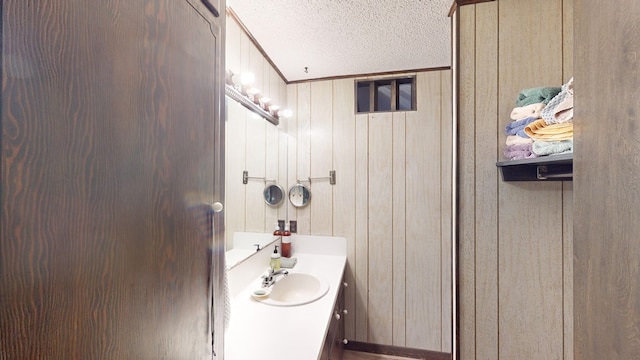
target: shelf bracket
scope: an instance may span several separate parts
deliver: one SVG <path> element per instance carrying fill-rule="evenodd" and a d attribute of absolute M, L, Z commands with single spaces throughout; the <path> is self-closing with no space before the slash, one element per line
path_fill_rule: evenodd
<path fill-rule="evenodd" d="M 277 181 L 275 180 L 268 179 L 265 177 L 250 177 L 247 170 L 244 170 L 242 174 L 242 180 L 243 184 L 247 184 L 249 179 L 262 180 L 266 183 L 265 184 L 270 182 L 274 183 Z"/>
<path fill-rule="evenodd" d="M 296 179 L 298 183 L 305 182 L 311 183 L 314 180 L 329 180 L 330 185 L 335 185 L 336 183 L 336 171 L 334 170 L 330 170 L 329 172 L 329 176 L 327 177 L 309 177 L 305 180 Z"/>

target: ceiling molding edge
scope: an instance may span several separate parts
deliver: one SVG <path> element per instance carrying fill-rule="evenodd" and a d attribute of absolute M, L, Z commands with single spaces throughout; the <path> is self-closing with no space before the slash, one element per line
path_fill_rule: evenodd
<path fill-rule="evenodd" d="M 497 1 L 495 0 L 455 0 L 453 4 L 457 4 L 457 6 L 461 6 L 474 4 L 486 2 Z"/>
<path fill-rule="evenodd" d="M 438 71 L 450 70 L 452 66 L 444 66 L 442 67 L 425 68 L 417 69 L 400 70 L 372 73 L 352 74 L 328 77 L 312 78 L 313 79 L 296 80 L 288 82 L 287 81 L 287 85 L 291 84 L 295 84 L 318 81 L 337 80 L 341 79 L 352 78 L 381 77 L 393 75 L 403 74 L 407 74 L 423 72 Z"/>

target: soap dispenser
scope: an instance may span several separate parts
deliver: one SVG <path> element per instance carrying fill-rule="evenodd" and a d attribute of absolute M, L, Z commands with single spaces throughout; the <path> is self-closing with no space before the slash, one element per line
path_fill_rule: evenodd
<path fill-rule="evenodd" d="M 276 221 L 275 225 L 275 229 L 273 233 L 274 236 L 281 236 L 282 234 L 282 232 L 278 223 Z"/>
<path fill-rule="evenodd" d="M 270 267 L 273 271 L 277 271 L 280 270 L 280 255 L 278 251 L 278 246 L 276 245 L 274 249 L 274 252 L 271 254 Z"/>
<path fill-rule="evenodd" d="M 291 252 L 292 248 L 291 243 L 291 233 L 289 229 L 289 224 L 287 223 L 286 222 L 284 231 L 282 233 L 282 256 L 288 258 L 292 257 L 291 256 Z"/>

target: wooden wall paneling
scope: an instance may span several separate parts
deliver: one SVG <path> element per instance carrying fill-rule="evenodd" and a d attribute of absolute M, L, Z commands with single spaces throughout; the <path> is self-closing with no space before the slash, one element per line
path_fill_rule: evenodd
<path fill-rule="evenodd" d="M 279 135 L 277 126 L 263 119 L 261 119 L 265 124 L 265 178 L 271 180 L 277 180 L 279 168 Z M 272 99 L 272 104 L 281 104 L 279 87 L 277 74 L 267 60 L 263 62 L 265 85 L 265 94 Z M 279 208 L 275 208 L 265 204 L 265 223 L 264 228 L 267 233 L 272 231 L 279 217 Z M 265 187 L 267 184 L 263 184 Z"/>
<path fill-rule="evenodd" d="M 458 138 L 458 238 L 458 277 L 459 355 L 460 359 L 476 359 L 476 351 L 475 270 L 476 266 L 475 257 L 475 161 L 475 97 L 475 57 L 476 44 L 475 39 L 476 28 L 475 15 L 475 5 L 462 6 L 457 9 L 458 23 L 458 36 L 459 60 L 458 69 Z"/>
<path fill-rule="evenodd" d="M 292 111 L 293 116 L 289 118 L 285 118 L 281 119 L 281 125 L 287 133 L 284 136 L 286 140 L 286 176 L 285 189 L 288 196 L 288 187 L 289 187 L 296 183 L 297 171 L 297 149 L 298 125 L 297 125 L 299 116 L 298 105 L 298 85 L 286 85 L 286 91 L 287 105 Z M 297 215 L 296 208 L 292 206 L 287 197 L 285 201 L 286 216 L 288 220 L 297 220 Z"/>
<path fill-rule="evenodd" d="M 563 56 L 562 60 L 563 70 L 563 83 L 565 83 L 573 76 L 574 50 L 574 27 L 573 4 L 574 0 L 562 0 L 562 41 L 562 46 Z"/>
<path fill-rule="evenodd" d="M 240 73 L 241 69 L 241 37 L 242 31 L 237 23 L 227 15 L 225 38 L 226 38 L 225 45 L 225 71 L 230 70 L 236 73 Z"/>
<path fill-rule="evenodd" d="M 453 282 L 452 275 L 452 255 L 453 243 L 451 227 L 452 223 L 452 148 L 453 144 L 452 139 L 452 97 L 448 94 L 452 94 L 452 70 L 440 71 L 441 95 L 442 93 L 441 104 L 441 178 L 441 223 L 442 235 L 441 239 L 442 253 L 441 265 L 442 287 L 442 318 L 441 322 L 442 330 L 442 341 L 441 352 L 452 353 L 453 310 L 452 297 Z"/>
<path fill-rule="evenodd" d="M 392 245 L 393 263 L 392 267 L 393 275 L 392 283 L 393 319 L 393 337 L 392 346 L 406 346 L 406 279 L 407 275 L 406 264 L 406 170 L 407 155 L 406 150 L 406 112 L 395 112 L 392 118 L 392 136 L 391 141 L 393 145 L 393 163 L 391 180 L 393 204 L 391 212 L 393 222 L 392 229 Z"/>
<path fill-rule="evenodd" d="M 259 119 L 265 124 L 265 176 L 267 180 L 275 180 L 280 185 L 284 185 L 280 182 L 278 182 L 278 173 L 280 169 L 279 162 L 280 158 L 279 135 L 279 131 L 277 127 L 263 119 Z M 265 209 L 266 211 L 264 228 L 267 233 L 271 232 L 274 228 L 279 218 L 279 209 L 283 207 L 272 207 L 266 204 Z M 263 183 L 263 187 L 269 185 L 273 184 L 273 182 Z M 277 89 L 277 86 L 271 89 Z M 263 195 L 262 191 L 259 195 Z M 264 203 L 264 198 L 261 199 Z"/>
<path fill-rule="evenodd" d="M 573 182 L 564 182 L 562 185 L 563 205 L 562 203 L 563 231 L 563 299 L 564 303 L 563 312 L 563 324 L 564 340 L 563 344 L 565 360 L 570 360 L 574 359 L 574 334 L 573 327 L 574 323 L 573 308 Z M 563 72 L 562 79 L 565 84 L 574 74 L 573 58 L 574 54 L 574 28 L 573 5 L 574 0 L 562 0 L 563 26 L 563 42 L 562 46 L 563 52 L 563 57 L 562 61 L 563 67 Z"/>
<path fill-rule="evenodd" d="M 459 153 L 458 146 L 460 140 L 459 136 L 457 123 L 458 119 L 459 75 L 458 67 L 459 47 L 459 14 L 456 8 L 453 8 L 450 15 L 451 27 L 452 50 L 451 57 L 452 64 L 451 71 L 451 107 L 452 117 L 451 121 L 452 143 L 451 149 L 452 153 L 452 160 L 451 169 L 452 173 L 451 182 L 452 189 L 451 218 L 451 246 L 453 254 L 452 259 L 452 318 L 453 322 L 451 346 L 451 351 L 453 359 L 458 359 L 460 346 L 459 333 L 460 321 L 458 305 L 459 303 L 458 290 L 459 277 L 458 275 L 459 269 L 458 242 L 459 216 L 458 212 L 459 194 L 459 188 L 458 175 L 459 171 L 458 166 Z"/>
<path fill-rule="evenodd" d="M 476 333 L 476 356 L 480 359 L 497 359 L 499 338 L 498 317 L 499 300 L 498 295 L 498 252 L 498 184 L 501 179 L 495 164 L 501 158 L 506 136 L 503 129 L 502 120 L 508 114 L 498 113 L 498 79 L 496 75 L 498 71 L 498 2 L 487 2 L 476 5 L 476 37 L 475 78 L 476 90 L 475 113 L 475 152 L 476 156 L 475 168 L 476 260 L 476 328 L 483 330 Z"/>
<path fill-rule="evenodd" d="M 574 9 L 575 25 L 575 99 L 574 212 L 574 307 L 575 357 L 579 359 L 640 359 L 640 287 L 638 281 L 640 270 L 640 252 L 638 210 L 640 206 L 640 194 L 638 190 L 640 141 L 639 101 L 640 63 L 637 55 L 640 49 L 637 33 L 640 22 L 640 2 L 630 0 L 611 2 L 601 2 L 590 0 L 576 0 Z"/>
<path fill-rule="evenodd" d="M 278 219 L 289 220 L 287 215 L 288 193 L 288 166 L 288 144 L 287 125 L 288 119 L 284 117 L 279 117 L 280 122 L 277 127 L 278 131 L 278 150 L 279 156 L 278 165 L 279 169 L 277 182 L 285 189 L 285 197 L 284 202 L 278 209 Z M 279 98 L 281 99 L 281 110 L 291 109 L 288 93 L 288 87 L 282 78 L 278 77 Z"/>
<path fill-rule="evenodd" d="M 240 37 L 240 68 L 239 73 L 244 73 L 252 71 L 250 60 L 251 54 L 251 48 L 253 45 L 250 39 L 245 32 L 241 32 Z"/>
<path fill-rule="evenodd" d="M 231 250 L 233 243 L 233 233 L 245 230 L 246 185 L 242 184 L 242 171 L 246 169 L 246 111 L 244 107 L 235 101 L 227 98 L 226 114 L 226 140 L 225 163 L 226 185 L 225 192 L 227 200 L 225 204 L 225 226 L 226 246 Z"/>
<path fill-rule="evenodd" d="M 407 300 L 406 345 L 410 347 L 440 351 L 441 345 L 441 232 L 440 181 L 441 177 L 440 130 L 440 106 L 441 102 L 440 85 L 440 74 L 436 72 L 418 73 L 416 81 L 418 96 L 418 112 L 407 112 L 406 129 L 407 158 L 406 173 L 407 208 L 406 215 L 407 224 L 406 239 Z"/>
<path fill-rule="evenodd" d="M 356 132 L 354 106 L 354 83 L 353 79 L 334 80 L 333 93 L 333 163 L 337 176 L 336 185 L 333 186 L 333 232 L 334 236 L 341 236 L 347 238 L 347 265 L 345 269 L 344 280 L 350 285 L 344 289 L 345 299 L 345 307 L 349 312 L 344 318 L 346 339 L 355 339 L 355 329 L 356 289 L 355 283 L 356 245 L 356 225 L 355 221 L 356 191 L 356 175 L 355 160 Z"/>
<path fill-rule="evenodd" d="M 265 88 L 266 89 L 265 94 L 271 99 L 271 103 L 279 105 L 282 103 L 279 92 L 278 85 L 278 76 L 275 70 L 271 66 L 268 61 L 265 60 L 263 63 L 264 70 Z"/>
<path fill-rule="evenodd" d="M 559 358 L 563 357 L 562 294 L 562 205 L 561 184 L 543 183 L 522 184 L 499 182 L 499 334 L 499 358 Z M 500 86 L 498 94 L 499 104 L 499 126 L 503 127 L 509 120 L 508 115 L 514 106 L 514 101 L 520 89 L 537 86 L 559 86 L 562 82 L 562 8 L 560 0 L 525 2 L 513 0 L 498 1 L 499 11 L 499 72 Z M 528 30 L 540 26 L 540 19 L 545 19 L 546 34 L 542 37 Z M 514 59 L 537 59 L 526 63 Z M 540 56 L 540 49 L 545 49 L 544 56 Z"/>
<path fill-rule="evenodd" d="M 333 143 L 332 119 L 333 115 L 333 81 L 317 81 L 311 83 L 311 107 L 310 130 L 313 135 L 309 138 L 310 148 L 310 162 L 309 173 L 303 176 L 315 178 L 329 176 L 329 171 L 333 169 L 332 159 Z M 333 230 L 331 213 L 333 205 L 332 189 L 328 179 L 324 180 L 312 180 L 310 186 L 312 194 L 309 210 L 311 218 L 310 225 L 310 231 L 315 235 L 331 236 Z"/>
<path fill-rule="evenodd" d="M 262 54 L 253 43 L 249 43 L 249 72 L 254 73 L 255 79 L 253 86 L 260 90 L 262 95 L 269 96 L 268 90 L 269 82 L 269 78 L 265 76 L 264 71 L 264 67 L 266 62 Z"/>
<path fill-rule="evenodd" d="M 265 151 L 266 147 L 266 121 L 262 118 L 248 111 L 244 111 L 246 119 L 246 169 L 250 177 L 265 177 L 266 169 L 266 155 Z M 252 232 L 264 232 L 269 229 L 265 229 L 266 205 L 263 198 L 264 181 L 259 179 L 249 179 L 245 186 L 246 190 L 246 209 L 252 209 L 249 211 L 245 211 L 245 220 L 246 226 L 245 231 Z"/>
<path fill-rule="evenodd" d="M 266 143 L 265 137 L 266 125 L 264 120 L 256 115 L 246 111 L 246 136 L 247 140 L 246 147 L 246 169 L 251 177 L 264 177 L 266 169 L 266 159 L 265 155 Z M 265 227 L 265 220 L 267 211 L 265 203 L 262 196 L 262 192 L 264 188 L 264 182 L 257 179 L 250 179 L 246 185 L 246 209 L 252 209 L 249 211 L 245 211 L 246 226 L 245 231 L 254 232 L 263 232 L 267 230 Z M 264 74 L 264 58 L 252 42 L 248 44 L 248 67 L 246 71 L 252 73 L 255 77 L 254 86 L 261 90 L 265 95 L 268 88 L 265 89 Z"/>
<path fill-rule="evenodd" d="M 563 328 L 564 338 L 563 340 L 564 360 L 570 360 L 574 359 L 574 350 L 573 342 L 574 332 L 573 328 L 574 324 L 573 307 L 573 248 L 573 182 L 563 182 L 563 189 L 562 193 L 563 197 L 563 215 L 563 244 L 562 248 L 563 252 Z"/>
<path fill-rule="evenodd" d="M 389 184 L 393 179 L 393 145 L 388 133 L 392 128 L 392 113 L 374 113 L 369 115 L 369 137 L 368 180 L 369 184 L 368 199 L 368 213 L 369 217 L 368 230 L 369 243 L 368 248 L 370 266 L 368 275 L 369 288 L 368 295 L 369 309 L 368 313 L 369 325 L 369 341 L 373 343 L 390 345 L 392 341 L 392 320 L 393 312 L 392 301 L 393 297 L 389 295 L 393 290 L 393 225 L 393 218 L 392 214 L 393 206 L 393 193 L 389 188 Z"/>
<path fill-rule="evenodd" d="M 310 176 L 311 166 L 310 168 L 311 152 L 311 123 L 311 83 L 302 83 L 297 85 L 297 129 L 296 164 L 296 178 L 292 184 L 295 184 L 296 179 L 303 180 Z M 297 225 L 299 234 L 311 234 L 311 225 L 310 206 L 296 209 Z M 312 188 L 312 195 L 311 202 L 314 202 L 315 198 Z"/>
<path fill-rule="evenodd" d="M 233 104 L 236 102 L 225 96 L 225 143 L 229 151 L 225 151 L 225 173 L 229 177 L 236 173 L 236 179 L 241 179 L 240 175 L 244 165 L 244 142 L 238 145 L 239 139 L 244 139 L 244 125 L 240 128 L 240 121 L 244 122 L 244 118 L 238 119 L 238 108 Z M 225 195 L 227 200 L 225 204 L 224 212 L 225 216 L 225 245 L 228 249 L 232 248 L 233 242 L 233 232 L 244 230 L 244 187 L 240 181 L 234 183 L 225 178 Z M 240 72 L 241 45 L 241 32 L 239 26 L 231 19 L 227 17 L 225 37 L 226 39 L 225 59 L 226 69 L 230 69 L 235 72 Z M 240 146 L 242 146 L 242 151 L 238 151 Z"/>
<path fill-rule="evenodd" d="M 368 295 L 369 291 L 368 284 L 369 259 L 368 226 L 368 200 L 368 185 L 368 143 L 368 125 L 369 115 L 356 115 L 356 129 L 355 138 L 356 152 L 355 175 L 356 191 L 355 214 L 356 232 L 355 240 L 356 246 L 355 277 L 356 297 L 355 320 L 355 341 L 369 342 L 368 301 Z"/>

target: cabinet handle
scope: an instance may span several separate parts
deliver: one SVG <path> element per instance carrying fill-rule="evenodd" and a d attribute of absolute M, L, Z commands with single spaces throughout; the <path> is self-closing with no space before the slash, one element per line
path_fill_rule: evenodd
<path fill-rule="evenodd" d="M 341 317 L 340 314 L 336 313 L 335 316 L 336 320 L 340 320 Z"/>
<path fill-rule="evenodd" d="M 346 338 L 342 340 L 342 343 L 346 345 L 347 343 L 348 345 L 349 340 L 348 342 L 348 338 L 347 340 Z"/>
<path fill-rule="evenodd" d="M 343 315 L 344 313 L 345 315 L 348 314 L 348 310 L 346 309 L 344 309 L 343 311 Z"/>
<path fill-rule="evenodd" d="M 218 11 L 212 3 L 208 0 L 201 0 L 201 1 L 205 6 L 216 18 L 220 16 L 219 12 Z"/>
<path fill-rule="evenodd" d="M 348 287 L 348 283 L 346 282 L 344 282 L 343 285 L 344 287 Z"/>

